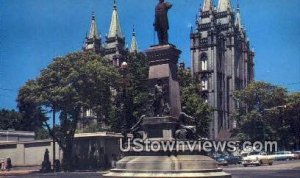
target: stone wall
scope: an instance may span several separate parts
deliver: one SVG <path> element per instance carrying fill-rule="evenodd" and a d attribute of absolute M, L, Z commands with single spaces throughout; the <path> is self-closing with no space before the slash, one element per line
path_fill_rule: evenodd
<path fill-rule="evenodd" d="M 74 148 L 73 153 L 74 159 L 74 163 L 80 165 L 78 168 L 83 168 L 87 169 L 92 168 L 107 168 L 111 166 L 111 161 L 114 154 L 117 158 L 120 154 L 119 141 L 122 136 L 121 134 L 112 133 L 106 132 L 98 132 L 96 133 L 89 133 L 75 134 Z M 40 166 L 42 163 L 45 151 L 47 148 L 49 151 L 49 157 L 52 164 L 52 157 L 52 140 L 34 140 L 36 141 L 22 142 L 0 142 L 0 160 L 2 159 L 11 158 L 13 166 Z M 56 159 L 62 160 L 62 151 L 56 143 Z"/>
<path fill-rule="evenodd" d="M 35 137 L 35 133 L 33 132 L 22 131 L 6 130 L 0 130 L 0 142 L 9 142 L 7 141 L 17 142 L 34 141 Z"/>
<path fill-rule="evenodd" d="M 49 151 L 49 155 L 51 163 L 52 163 L 52 145 L 53 145 L 51 140 L 44 140 L 42 141 L 20 142 L 1 142 L 0 145 L 0 159 L 11 158 L 13 166 L 36 166 L 41 165 L 44 155 L 46 149 L 50 150 Z M 57 159 L 61 160 L 62 156 L 62 151 L 58 148 L 58 144 L 56 144 L 56 159 Z"/>

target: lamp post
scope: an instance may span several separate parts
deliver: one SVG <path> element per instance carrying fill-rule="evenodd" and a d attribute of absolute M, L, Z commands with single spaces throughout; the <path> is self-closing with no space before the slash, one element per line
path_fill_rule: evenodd
<path fill-rule="evenodd" d="M 120 69 L 121 69 L 122 79 L 122 106 L 121 104 L 122 112 L 122 133 L 124 137 L 124 141 L 125 141 L 126 141 L 127 135 L 127 121 L 126 117 L 127 107 L 127 93 L 126 89 L 127 85 L 127 70 L 128 66 L 127 62 L 122 62 Z"/>
<path fill-rule="evenodd" d="M 52 157 L 53 155 L 53 161 L 52 159 L 53 165 L 53 170 L 55 173 L 55 166 L 56 152 L 56 147 L 55 140 L 54 136 L 53 137 L 52 143 L 53 145 L 53 153 Z M 52 112 L 53 116 L 52 115 L 53 119 L 53 136 L 54 134 L 55 136 L 55 123 L 56 125 L 55 121 L 56 117 L 55 119 L 56 109 L 54 105 L 53 107 L 53 114 Z"/>

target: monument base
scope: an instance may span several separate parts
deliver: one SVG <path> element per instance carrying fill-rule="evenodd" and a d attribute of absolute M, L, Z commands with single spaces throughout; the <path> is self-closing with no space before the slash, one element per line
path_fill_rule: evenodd
<path fill-rule="evenodd" d="M 164 45 L 152 46 L 145 52 L 150 62 L 148 82 L 150 88 L 153 88 L 154 92 L 160 100 L 156 101 L 157 105 L 156 106 L 152 106 L 155 111 L 152 117 L 145 117 L 139 124 L 139 131 L 143 132 L 143 139 L 166 142 L 167 141 L 180 141 L 176 130 L 183 129 L 179 120 L 181 116 L 181 106 L 179 85 L 177 79 L 177 63 L 181 51 L 177 49 L 174 45 L 168 44 Z M 224 172 L 217 167 L 217 163 L 209 157 L 202 155 L 198 152 L 190 151 L 185 151 L 186 144 L 179 150 L 167 152 L 161 149 L 155 152 L 153 151 L 145 150 L 141 152 L 136 152 L 132 151 L 128 152 L 126 157 L 117 162 L 115 169 L 111 169 L 109 173 L 103 175 L 104 177 L 115 178 L 186 178 L 190 177 L 195 178 L 231 178 L 231 175 Z"/>
<path fill-rule="evenodd" d="M 108 174 L 103 175 L 104 177 L 117 178 L 164 178 L 168 177 L 181 178 L 186 178 L 190 177 L 197 178 L 231 178 L 231 175 L 224 172 L 218 168 L 216 162 L 212 159 L 206 156 L 198 155 L 179 155 L 177 156 L 128 156 L 118 161 L 116 169 L 112 169 Z"/>

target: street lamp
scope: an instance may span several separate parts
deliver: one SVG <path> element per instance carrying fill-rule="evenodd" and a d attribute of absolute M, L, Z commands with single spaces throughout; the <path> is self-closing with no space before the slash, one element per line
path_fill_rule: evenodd
<path fill-rule="evenodd" d="M 127 93 L 126 89 L 127 85 L 127 70 L 128 66 L 127 62 L 123 61 L 120 67 L 120 68 L 122 76 L 122 106 L 121 104 L 122 112 L 122 123 L 123 121 L 122 128 L 122 133 L 124 137 L 124 141 L 126 141 L 127 135 L 127 122 L 126 115 L 127 109 L 126 105 L 127 106 L 126 102 L 127 98 Z"/>

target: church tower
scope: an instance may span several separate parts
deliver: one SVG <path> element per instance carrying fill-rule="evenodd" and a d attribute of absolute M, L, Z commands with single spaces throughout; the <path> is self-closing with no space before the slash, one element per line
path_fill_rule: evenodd
<path fill-rule="evenodd" d="M 109 31 L 109 32 L 106 38 L 105 50 L 104 55 L 108 58 L 112 60 L 114 65 L 116 66 L 120 66 L 124 59 L 124 56 L 127 52 L 125 48 L 125 38 L 122 33 L 118 14 L 117 9 L 117 5 L 115 0 L 114 1 L 112 16 Z"/>
<path fill-rule="evenodd" d="M 230 0 L 219 0 L 217 8 L 214 8 L 213 1 L 211 0 L 204 0 L 203 7 L 200 8 L 199 16 L 196 21 L 196 28 L 190 33 L 191 45 L 191 51 L 192 73 L 201 86 L 200 96 L 213 108 L 212 121 L 210 125 L 210 132 L 209 134 L 211 139 L 224 139 L 231 129 L 235 128 L 235 122 L 230 119 L 230 114 L 241 105 L 233 98 L 233 92 L 245 88 L 254 78 L 253 64 L 254 53 L 250 48 L 250 43 L 247 38 L 246 33 L 241 23 L 241 16 L 239 8 L 238 8 L 236 13 L 232 8 Z"/>
<path fill-rule="evenodd" d="M 95 17 L 95 15 L 93 11 L 91 22 L 89 33 L 86 37 L 86 40 L 83 46 L 83 50 L 86 51 L 90 50 L 95 52 L 98 53 L 102 53 L 103 51 L 101 44 L 101 37 L 98 33 L 97 28 Z"/>
<path fill-rule="evenodd" d="M 135 28 L 133 27 L 132 37 L 130 51 L 129 49 L 130 53 L 138 53 L 139 52 L 138 45 L 136 37 Z"/>

